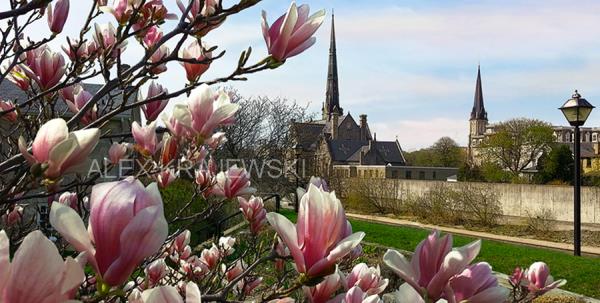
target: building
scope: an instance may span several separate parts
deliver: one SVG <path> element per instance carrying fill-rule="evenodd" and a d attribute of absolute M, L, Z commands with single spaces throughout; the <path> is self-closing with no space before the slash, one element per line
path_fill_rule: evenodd
<path fill-rule="evenodd" d="M 468 155 L 471 162 L 477 164 L 481 162 L 478 146 L 484 141 L 486 137 L 495 133 L 495 125 L 489 123 L 487 113 L 485 109 L 484 102 L 481 76 L 480 67 L 478 66 L 476 85 L 473 105 L 469 121 L 469 128 Z M 585 173 L 597 170 L 600 170 L 600 127 L 581 127 L 581 146 L 582 168 Z M 574 128 L 569 126 L 553 126 L 555 142 L 559 144 L 567 144 L 573 151 Z M 533 161 L 526 170 L 536 172 L 537 161 Z"/>
<path fill-rule="evenodd" d="M 328 69 L 325 100 L 322 107 L 321 120 L 302 122 L 292 121 L 291 126 L 292 137 L 296 147 L 293 153 L 298 160 L 302 168 L 301 175 L 308 176 L 315 175 L 327 177 L 333 175 L 343 177 L 386 178 L 395 178 L 434 179 L 445 180 L 448 174 L 445 169 L 434 172 L 435 168 L 418 169 L 413 167 L 405 167 L 406 163 L 401 146 L 398 141 L 383 141 L 377 140 L 376 135 L 370 130 L 366 113 L 359 115 L 357 121 L 349 112 L 345 113 L 340 103 L 337 58 L 334 17 L 332 16 Z M 456 175 L 455 169 L 450 175 Z"/>

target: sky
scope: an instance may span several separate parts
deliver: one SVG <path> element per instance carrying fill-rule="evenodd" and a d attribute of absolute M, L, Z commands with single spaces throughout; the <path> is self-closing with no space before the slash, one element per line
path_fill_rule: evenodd
<path fill-rule="evenodd" d="M 592 104 L 600 104 L 600 1 L 513 0 L 493 1 L 479 0 L 475 1 L 417 0 L 407 1 L 305 0 L 312 10 L 326 9 L 328 17 L 316 35 L 317 43 L 304 53 L 287 61 L 281 68 L 248 76 L 250 81 L 230 83 L 244 96 L 265 95 L 275 97 L 280 96 L 309 106 L 312 111 L 319 112 L 325 95 L 331 12 L 335 9 L 340 95 L 341 106 L 355 117 L 362 113 L 367 114 L 371 130 L 377 133 L 378 140 L 393 140 L 397 138 L 405 151 L 429 146 L 442 136 L 449 136 L 462 145 L 466 144 L 468 136 L 468 120 L 473 103 L 477 66 L 481 64 L 484 99 L 490 123 L 517 117 L 537 118 L 559 126 L 567 124 L 558 109 L 576 89 Z M 261 60 L 267 53 L 260 27 L 260 12 L 265 9 L 270 23 L 286 11 L 290 3 L 286 0 L 264 0 L 258 5 L 231 18 L 204 39 L 209 44 L 228 51 L 223 59 L 212 65 L 205 79 L 227 74 L 234 68 L 240 52 L 249 46 L 253 48 L 252 63 Z M 71 0 L 71 11 L 65 31 L 66 35 L 75 36 L 88 8 L 88 1 Z M 160 76 L 159 82 L 171 90 L 179 89 L 185 81 L 182 68 L 175 63 L 168 66 L 170 71 Z M 48 33 L 46 22 L 38 22 L 27 34 L 38 39 Z M 141 48 L 132 41 L 124 55 L 127 61 L 138 58 Z M 591 114 L 586 126 L 600 126 L 600 109 Z M 163 0 L 171 10 L 178 12 L 174 0 Z M 113 21 L 112 16 L 102 16 L 99 22 Z M 175 25 L 175 21 L 165 24 L 165 29 Z M 234 1 L 224 0 L 225 5 Z"/>

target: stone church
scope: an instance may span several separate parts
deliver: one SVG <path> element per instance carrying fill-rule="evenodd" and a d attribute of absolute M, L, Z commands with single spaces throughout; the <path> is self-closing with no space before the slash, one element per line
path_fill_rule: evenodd
<path fill-rule="evenodd" d="M 301 122 L 292 121 L 291 130 L 294 140 L 296 157 L 300 159 L 303 164 L 304 175 L 330 176 L 334 171 L 342 176 L 351 177 L 359 176 L 385 178 L 388 173 L 385 167 L 400 166 L 405 166 L 405 160 L 399 141 L 378 141 L 375 134 L 371 133 L 366 114 L 360 114 L 357 121 L 349 112 L 345 113 L 340 104 L 334 19 L 334 18 L 332 15 L 332 20 L 325 102 L 323 103 L 321 120 Z"/>
<path fill-rule="evenodd" d="M 495 133 L 496 125 L 488 122 L 488 115 L 485 109 L 480 68 L 478 67 L 474 101 L 469 121 L 469 131 L 468 152 L 469 160 L 476 165 L 482 162 L 479 145 L 489 136 Z M 600 171 L 600 127 L 581 127 L 581 149 L 582 167 L 584 172 Z M 573 127 L 567 126 L 552 126 L 556 144 L 565 144 L 573 151 L 574 132 Z M 537 161 L 539 157 L 525 169 L 530 172 L 535 172 L 537 168 Z"/>

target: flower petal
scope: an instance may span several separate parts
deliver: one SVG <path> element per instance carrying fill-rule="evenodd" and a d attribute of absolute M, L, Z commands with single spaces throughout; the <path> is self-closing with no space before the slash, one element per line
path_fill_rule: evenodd
<path fill-rule="evenodd" d="M 298 245 L 298 240 L 296 230 L 294 224 L 281 214 L 271 212 L 267 214 L 267 219 L 270 224 L 275 230 L 279 236 L 289 249 L 291 254 L 294 259 L 298 272 L 306 272 L 304 257 Z"/>

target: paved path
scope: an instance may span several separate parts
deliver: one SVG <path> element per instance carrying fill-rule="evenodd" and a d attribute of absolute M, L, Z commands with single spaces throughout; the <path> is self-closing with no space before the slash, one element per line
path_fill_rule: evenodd
<path fill-rule="evenodd" d="M 500 235 L 485 232 L 471 231 L 463 229 L 426 224 L 400 219 L 378 216 L 349 213 L 345 213 L 349 218 L 381 223 L 394 225 L 405 226 L 428 229 L 436 229 L 445 232 L 477 238 L 520 244 L 538 247 L 549 248 L 564 251 L 572 251 L 573 247 L 572 244 L 552 242 L 541 240 Z M 582 248 L 582 253 L 589 255 L 600 256 L 600 247 L 584 246 Z"/>

